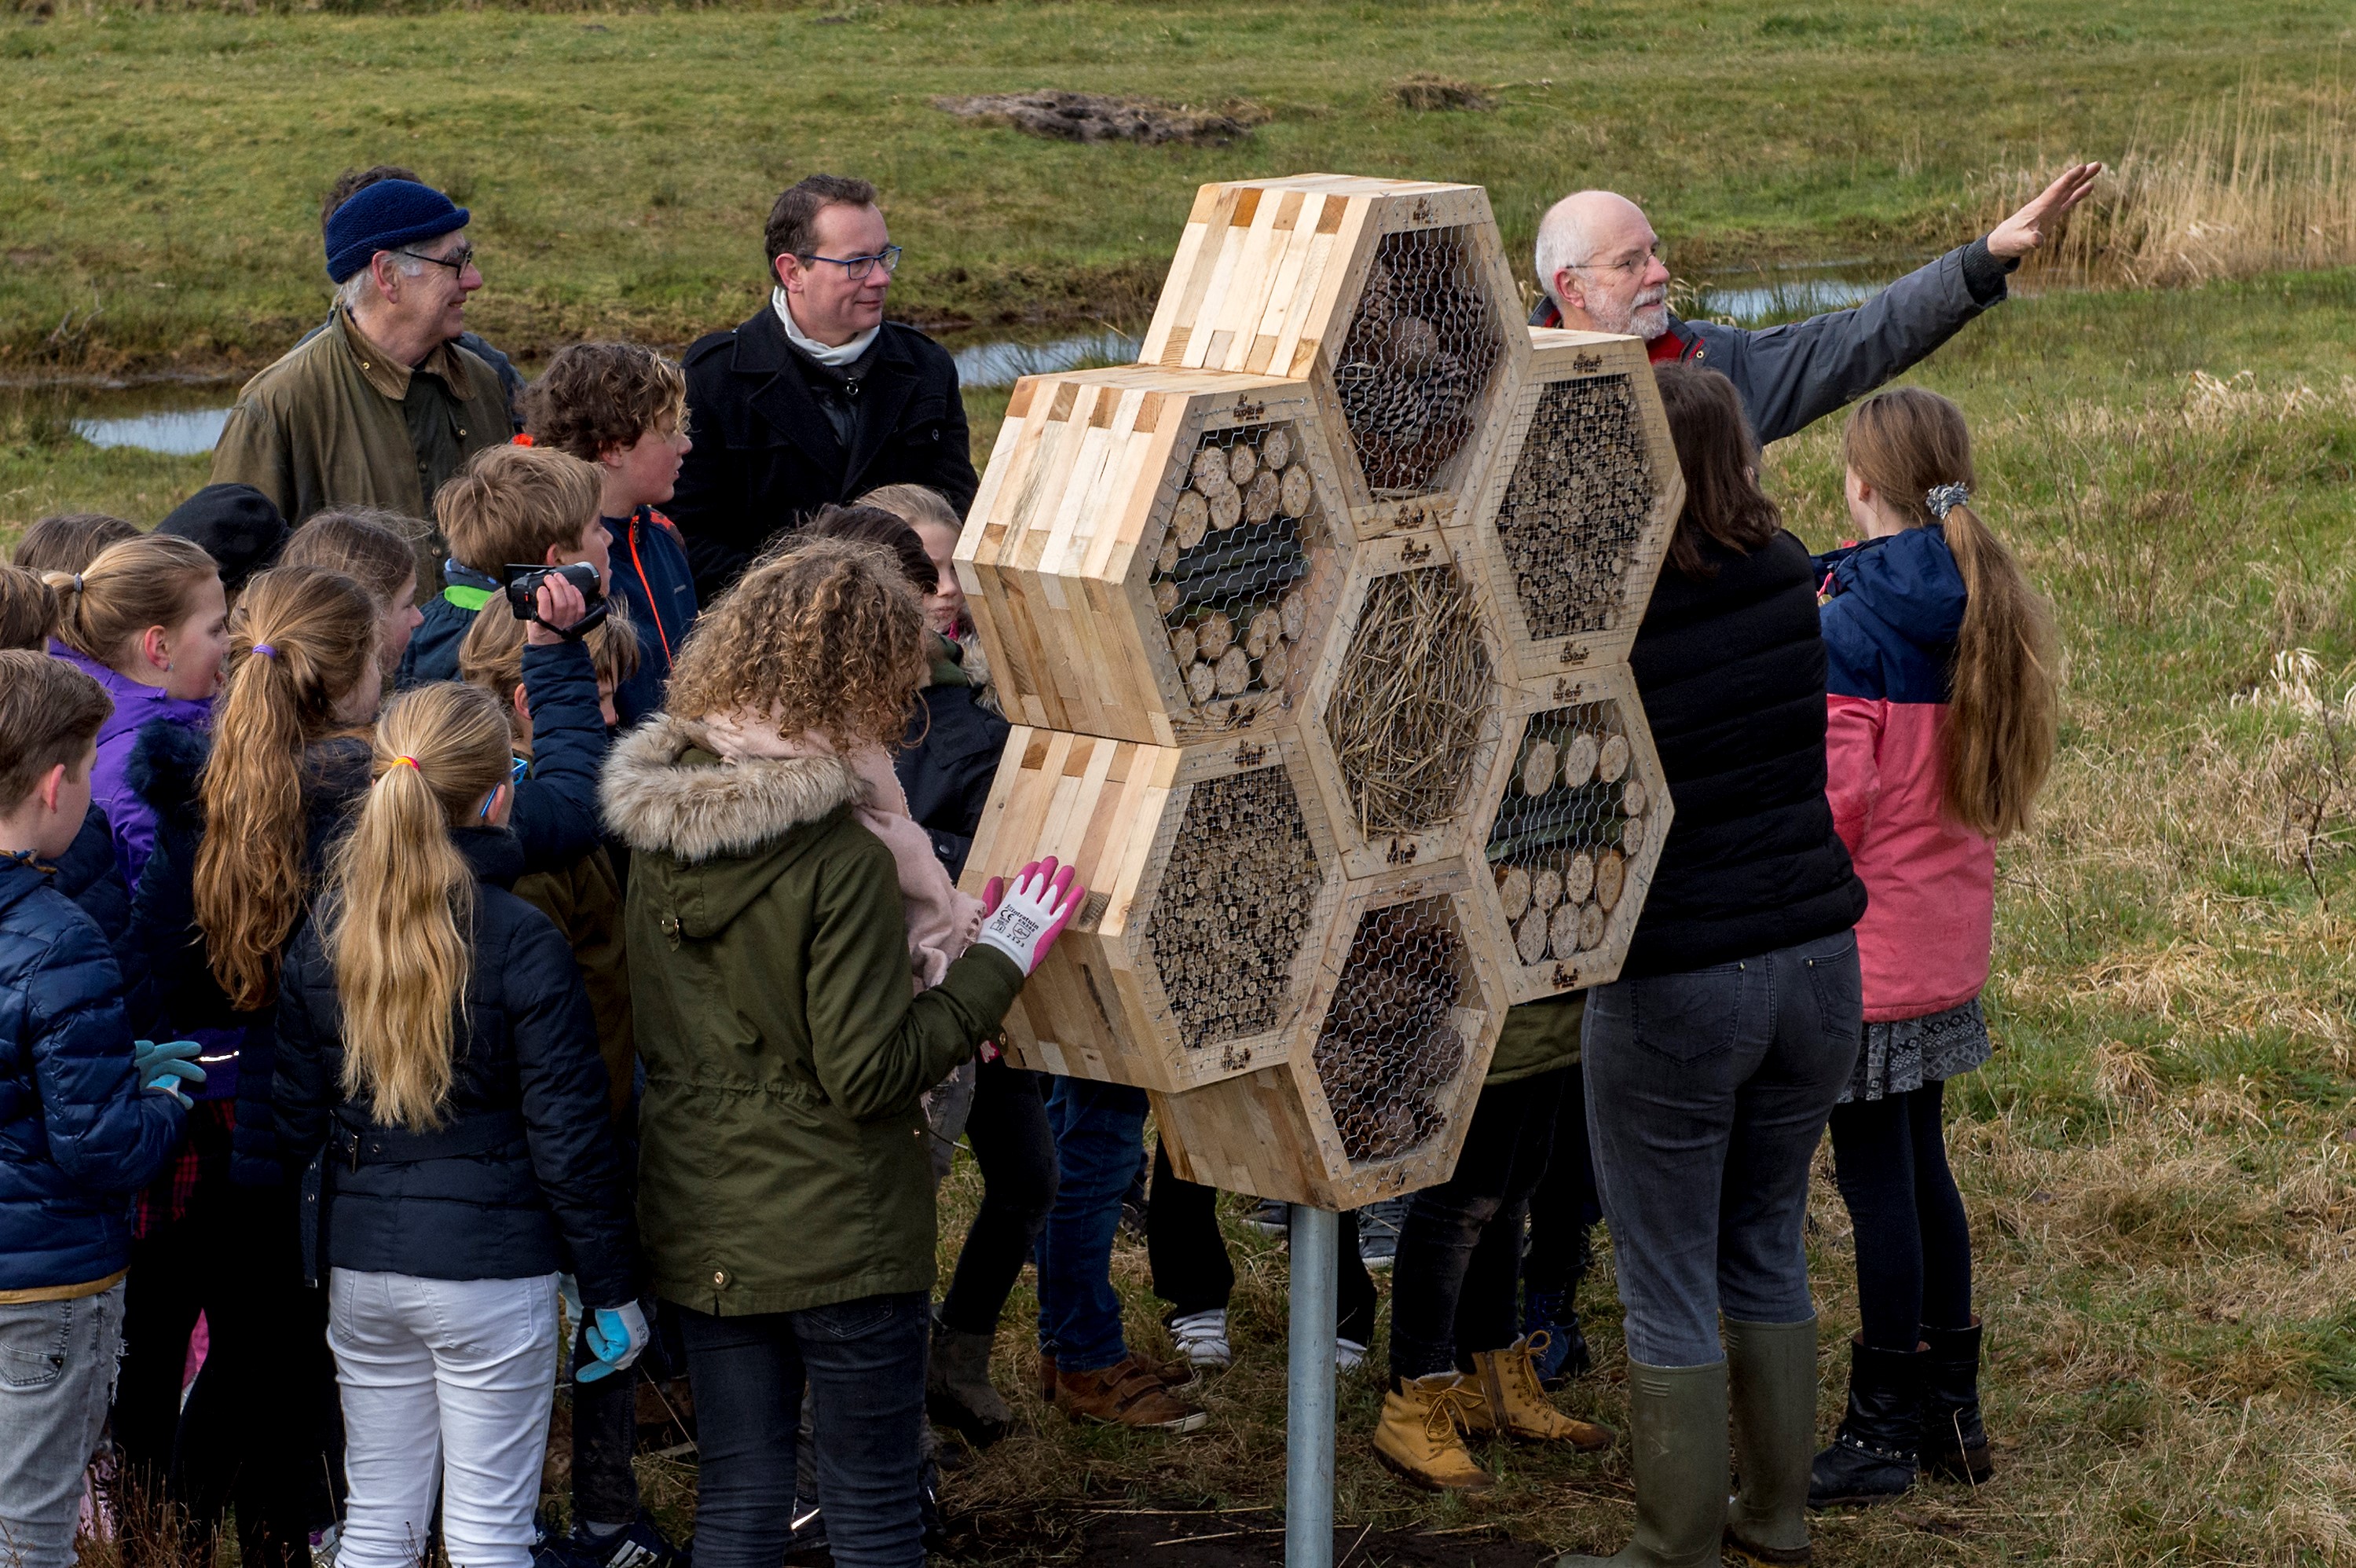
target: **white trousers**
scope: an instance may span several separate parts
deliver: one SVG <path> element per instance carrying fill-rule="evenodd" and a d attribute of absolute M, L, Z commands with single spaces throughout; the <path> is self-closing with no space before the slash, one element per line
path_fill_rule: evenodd
<path fill-rule="evenodd" d="M 528 1568 L 558 1358 L 557 1276 L 453 1282 L 337 1268 L 331 1271 L 329 1341 L 336 1359 L 347 1432 L 348 1510 L 338 1559 L 345 1568 L 415 1568 L 425 1549 L 440 1470 L 444 1541 L 452 1568 Z"/>

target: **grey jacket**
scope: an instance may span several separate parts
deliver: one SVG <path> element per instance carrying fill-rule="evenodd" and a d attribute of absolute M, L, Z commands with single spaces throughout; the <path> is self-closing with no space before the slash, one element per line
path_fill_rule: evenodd
<path fill-rule="evenodd" d="M 1668 335 L 1678 343 L 1677 360 L 1719 371 L 1732 381 L 1758 440 L 1763 444 L 1792 435 L 1882 385 L 1931 354 L 1975 316 L 2007 297 L 2006 277 L 2019 263 L 1995 258 L 1978 239 L 1904 275 L 1859 306 L 1780 326 L 1757 330 L 1671 317 Z M 1531 317 L 1532 326 L 1559 326 L 1560 314 L 1551 296 L 1543 296 Z"/>

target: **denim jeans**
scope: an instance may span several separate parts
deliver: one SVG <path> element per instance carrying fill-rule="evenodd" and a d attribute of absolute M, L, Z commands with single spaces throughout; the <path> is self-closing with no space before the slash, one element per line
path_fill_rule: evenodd
<path fill-rule="evenodd" d="M 1040 1345 L 1066 1371 L 1095 1370 L 1118 1364 L 1127 1354 L 1119 1298 L 1109 1282 L 1109 1264 L 1123 1197 L 1136 1175 L 1143 1154 L 1142 1134 L 1148 1102 L 1143 1090 L 1059 1076 L 1048 1080 L 1047 1114 L 1055 1137 L 1059 1174 L 1055 1197 L 1036 1245 Z"/>
<path fill-rule="evenodd" d="M 1854 933 L 1847 931 L 1698 971 L 1621 980 L 1590 992 L 1582 1037 L 1588 1118 L 1601 1201 L 1612 1232 L 1629 1358 L 1644 1365 L 1669 1368 L 1711 1365 L 1723 1358 L 1717 1319 L 1785 1325 L 1813 1316 L 1802 1234 L 1812 1157 L 1856 1061 L 1861 1029 L 1861 984 Z"/>
<path fill-rule="evenodd" d="M 338 1562 L 342 1568 L 413 1568 L 429 1545 L 438 1492 L 443 1538 L 450 1563 L 467 1568 L 525 1568 L 529 1564 L 560 1350 L 556 1275 L 458 1281 L 334 1268 L 327 1280 L 329 1334 L 345 1409 L 349 1492 Z"/>
<path fill-rule="evenodd" d="M 776 1568 L 790 1537 L 796 1488 L 795 1460 L 805 1381 L 825 1439 L 815 1445 L 816 1498 L 823 1508 L 832 1561 L 842 1568 L 920 1568 L 925 1559 L 921 1507 L 926 1362 L 931 1315 L 926 1294 L 875 1294 L 796 1312 L 719 1317 L 673 1304 L 681 1328 L 698 1422 L 700 1475 L 694 1555 L 698 1568 Z"/>
<path fill-rule="evenodd" d="M 1394 1377 L 1409 1380 L 1458 1368 L 1470 1370 L 1472 1355 L 1505 1348 L 1516 1340 L 1516 1298 L 1526 1205 L 1547 1168 L 1564 1085 L 1576 1069 L 1559 1069 L 1482 1090 L 1455 1168 L 1446 1182 L 1413 1194 L 1399 1234 L 1394 1271 L 1390 1363 Z"/>
<path fill-rule="evenodd" d="M 67 1300 L 0 1305 L 0 1559 L 22 1568 L 69 1568 L 76 1560 L 75 1541 L 86 1467 L 98 1444 L 115 1385 L 125 1290 L 120 1280 L 102 1293 Z"/>

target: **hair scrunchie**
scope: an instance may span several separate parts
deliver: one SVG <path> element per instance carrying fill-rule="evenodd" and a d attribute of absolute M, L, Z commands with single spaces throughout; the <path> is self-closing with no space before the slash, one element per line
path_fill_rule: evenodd
<path fill-rule="evenodd" d="M 1926 494 L 1926 504 L 1933 518 L 1944 522 L 1948 513 L 1955 507 L 1968 504 L 1970 497 L 1968 487 L 1959 481 L 1934 486 Z"/>
<path fill-rule="evenodd" d="M 273 645 L 265 643 L 254 643 L 250 650 L 255 655 L 274 660 L 277 651 Z"/>

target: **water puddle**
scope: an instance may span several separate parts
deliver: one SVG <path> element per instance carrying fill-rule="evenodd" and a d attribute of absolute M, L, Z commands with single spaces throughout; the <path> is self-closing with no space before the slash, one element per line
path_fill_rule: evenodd
<path fill-rule="evenodd" d="M 1885 263 L 1855 262 L 1706 274 L 1679 283 L 1672 295 L 1678 314 L 1758 328 L 1853 306 L 1871 296 L 1902 269 Z M 155 385 L 72 393 L 72 429 L 100 448 L 125 447 L 173 456 L 209 453 L 221 434 L 233 392 L 224 383 Z M 1135 361 L 1141 339 L 1109 326 L 1054 337 L 1035 333 L 991 336 L 969 332 L 945 335 L 963 386 L 978 389 L 1005 389 L 1023 376 Z"/>

